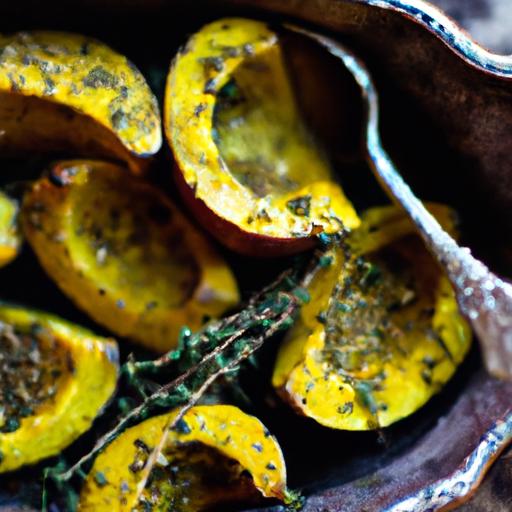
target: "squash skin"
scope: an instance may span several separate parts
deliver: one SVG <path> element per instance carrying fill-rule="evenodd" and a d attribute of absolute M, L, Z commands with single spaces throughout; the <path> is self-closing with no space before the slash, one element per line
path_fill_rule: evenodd
<path fill-rule="evenodd" d="M 224 19 L 207 25 L 192 37 L 171 65 L 166 88 L 164 112 L 164 126 L 167 139 L 176 159 L 175 178 L 185 201 L 200 223 L 222 243 L 231 249 L 246 255 L 272 257 L 296 253 L 311 247 L 315 244 L 314 236 L 323 231 L 331 233 L 341 230 L 340 220 L 346 229 L 355 229 L 359 224 L 359 218 L 338 184 L 333 180 L 330 168 L 320 151 L 300 132 L 295 133 L 291 127 L 301 123 L 291 88 L 282 67 L 282 57 L 277 35 L 268 29 L 264 23 L 243 19 Z M 288 150 L 284 157 L 270 152 L 270 162 L 285 160 L 290 178 L 299 177 L 300 162 L 308 162 L 307 176 L 301 174 L 294 190 L 282 190 L 259 196 L 235 176 L 226 159 L 236 159 L 237 149 L 233 149 L 231 156 L 224 156 L 213 135 L 219 92 L 245 63 L 246 59 L 262 57 L 275 77 L 266 87 L 276 87 L 280 96 L 275 111 L 282 105 L 281 119 L 284 124 L 281 132 L 277 129 L 274 138 L 284 136 Z M 308 215 L 294 212 L 288 205 L 299 198 L 308 198 Z M 255 123 L 255 146 L 265 143 L 265 124 Z"/>
<path fill-rule="evenodd" d="M 412 243 L 406 236 L 415 233 L 410 222 L 397 207 L 372 208 L 362 215 L 362 228 L 353 233 L 352 250 L 357 254 L 369 255 L 394 246 L 401 249 L 407 260 L 419 261 L 426 276 L 420 283 L 417 296 L 411 304 L 388 316 L 400 325 L 400 316 L 413 322 L 418 322 L 420 308 L 434 308 L 429 330 L 442 341 L 437 342 L 413 323 L 410 333 L 403 332 L 400 339 L 403 355 L 393 354 L 390 359 L 383 359 L 382 367 L 373 367 L 371 361 L 357 373 L 339 371 L 326 360 L 323 352 L 326 345 L 326 328 L 318 315 L 328 308 L 333 290 L 344 267 L 345 257 L 342 248 L 330 251 L 331 265 L 321 269 L 314 278 L 309 289 L 311 300 L 302 310 L 299 318 L 280 348 L 275 364 L 272 383 L 284 399 L 299 412 L 330 428 L 346 430 L 369 430 L 387 426 L 411 414 L 420 407 L 448 381 L 469 350 L 471 339 L 470 328 L 459 312 L 452 288 L 422 245 L 406 245 Z M 449 208 L 439 205 L 428 205 L 429 209 L 449 231 L 454 232 L 453 213 Z M 428 289 L 433 289 L 433 299 L 427 299 Z M 374 388 L 368 388 L 367 383 L 378 382 Z M 379 370 L 385 376 L 379 381 Z"/>
<path fill-rule="evenodd" d="M 5 133 L 0 142 L 1 153 L 65 151 L 76 156 L 108 157 L 126 162 L 133 171 L 139 172 L 146 166 L 145 159 L 158 151 L 161 145 L 161 128 L 158 104 L 143 76 L 126 58 L 95 39 L 72 33 L 34 31 L 0 36 L 2 59 L 0 63 L 0 127 Z"/>
<path fill-rule="evenodd" d="M 18 203 L 0 191 L 0 267 L 4 266 L 11 262 L 17 255 L 21 247 L 22 242 L 22 238 L 18 224 Z"/>
<path fill-rule="evenodd" d="M 239 302 L 239 297 L 236 282 L 229 268 L 199 231 L 190 224 L 165 195 L 154 187 L 133 176 L 128 175 L 124 169 L 109 163 L 90 161 L 66 161 L 58 164 L 51 170 L 49 176 L 41 179 L 25 197 L 22 218 L 23 229 L 42 265 L 63 291 L 94 319 L 120 336 L 128 337 L 155 351 L 164 352 L 176 346 L 180 328 L 185 325 L 195 330 L 202 325 L 205 316 L 216 317 Z M 102 207 L 89 206 L 92 214 L 90 224 L 101 226 L 106 246 L 115 245 L 118 234 L 123 244 L 120 249 L 110 249 L 103 254 L 106 263 L 100 260 L 95 235 L 84 229 L 87 212 L 82 213 L 80 204 L 92 196 L 121 212 L 118 231 L 109 227 L 110 220 Z M 179 274 L 190 275 L 191 281 L 176 302 L 170 302 L 169 291 L 181 294 L 181 287 L 177 291 L 166 284 L 183 278 Z M 124 243 L 138 235 L 130 230 L 137 224 L 147 226 L 147 240 Z M 170 219 L 161 221 L 148 218 L 150 209 L 167 211 Z M 166 259 L 172 260 L 174 251 L 182 255 L 173 267 Z M 156 257 L 148 260 L 145 254 L 147 248 Z M 127 228 L 122 226 L 125 216 L 132 225 Z M 138 209 L 132 214 L 128 209 L 138 202 Z M 134 214 L 145 217 L 136 219 Z"/>
<path fill-rule="evenodd" d="M 166 443 L 166 447 L 184 448 L 192 443 L 215 449 L 222 455 L 238 462 L 240 466 L 251 474 L 254 485 L 263 496 L 284 500 L 286 483 L 286 470 L 283 456 L 277 442 L 257 418 L 246 414 L 236 407 L 227 405 L 203 405 L 191 408 L 183 417 L 182 428 L 170 431 Z M 179 411 L 175 411 L 149 419 L 125 431 L 104 450 L 96 459 L 82 489 L 78 507 L 78 511 L 129 511 L 136 507 L 134 492 L 138 482 L 138 475 L 129 469 L 137 454 L 136 444 L 143 444 L 151 450 L 158 445 L 165 426 L 171 424 Z M 210 505 L 208 496 L 193 496 L 192 492 L 200 490 L 191 489 L 189 497 L 191 504 L 178 509 L 183 512 L 202 510 Z M 97 474 L 103 476 L 98 483 Z"/>
<path fill-rule="evenodd" d="M 22 329 L 29 329 L 35 324 L 51 334 L 63 345 L 73 369 L 60 383 L 57 393 L 52 400 L 42 404 L 35 414 L 22 419 L 19 428 L 13 432 L 0 434 L 0 451 L 2 455 L 0 462 L 0 473 L 14 470 L 58 454 L 91 427 L 94 418 L 100 413 L 115 391 L 118 373 L 118 351 L 116 342 L 112 339 L 99 337 L 87 330 L 45 313 L 0 303 L 0 322 Z"/>

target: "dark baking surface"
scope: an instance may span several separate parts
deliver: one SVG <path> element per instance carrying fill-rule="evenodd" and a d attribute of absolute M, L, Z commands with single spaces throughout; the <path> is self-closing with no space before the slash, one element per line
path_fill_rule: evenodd
<path fill-rule="evenodd" d="M 445 391 L 414 416 L 386 431 L 384 438 L 373 434 L 348 434 L 326 431 L 283 410 L 270 411 L 262 405 L 262 418 L 283 443 L 288 463 L 291 485 L 302 487 L 308 492 L 332 488 L 320 501 L 313 498 L 307 505 L 308 512 L 362 511 L 360 497 L 363 492 L 373 499 L 365 510 L 371 512 L 381 510 L 386 502 L 386 483 L 398 492 L 396 483 L 404 479 L 412 466 L 427 478 L 435 479 L 445 467 L 453 467 L 453 459 L 463 460 L 471 447 L 492 423 L 493 414 L 503 411 L 512 392 L 509 387 L 486 381 L 482 395 L 483 377 L 478 369 L 478 354 L 474 351 L 472 356 Z M 463 90 L 443 77 L 442 71 L 453 64 L 467 82 L 475 77 L 440 44 L 424 49 L 422 45 L 424 29 L 414 28 L 395 34 L 398 42 L 411 42 L 410 46 L 395 54 L 385 54 L 381 68 L 403 69 L 405 62 L 413 53 L 423 65 L 424 76 L 417 80 L 418 68 L 405 75 L 399 89 L 387 85 L 386 72 L 379 69 L 379 62 L 372 62 L 382 86 L 385 141 L 401 169 L 418 168 L 407 176 L 424 196 L 454 203 L 463 212 L 468 238 L 476 231 L 474 243 L 477 251 L 502 270 L 509 266 L 507 250 L 496 251 L 505 241 L 495 229 L 489 229 L 494 218 L 509 207 L 506 192 L 496 196 L 497 209 L 487 208 L 484 201 L 472 208 L 468 203 L 480 193 L 479 170 L 500 167 L 499 155 L 493 159 L 476 156 L 471 147 L 467 148 L 469 157 L 462 161 L 462 168 L 469 162 L 474 170 L 465 175 L 455 170 L 453 176 L 447 176 L 439 164 L 456 169 L 461 162 L 444 140 L 445 132 L 438 133 L 433 119 L 442 118 L 444 130 L 461 129 L 462 124 L 443 119 L 443 98 L 436 83 L 446 86 L 446 95 L 456 95 Z M 198 17 L 190 22 L 190 13 L 182 13 L 188 20 L 176 32 L 173 21 L 160 37 L 153 35 L 154 27 L 141 27 L 138 36 L 145 41 L 144 47 L 123 43 L 129 30 L 130 17 L 106 18 L 97 25 L 90 25 L 95 16 L 71 17 L 71 27 L 63 21 L 21 13 L 21 7 L 11 6 L 15 13 L 13 20 L 4 18 L 0 23 L 2 31 L 34 27 L 65 28 L 93 33 L 127 53 L 142 69 L 154 87 L 161 88 L 160 63 L 168 59 L 188 28 L 195 29 L 201 22 Z M 437 0 L 436 4 L 442 6 L 481 42 L 496 51 L 512 51 L 512 36 L 503 7 L 509 0 Z M 497 463 L 474 498 L 460 509 L 474 512 L 512 511 L 512 459 L 505 455 Z M 29 303 L 55 310 L 67 317 L 83 323 L 88 323 L 56 290 L 38 286 L 44 279 L 29 253 L 12 270 L 32 273 L 34 285 L 30 291 Z M 15 289 L 14 272 L 2 271 L 1 293 L 7 298 L 27 302 L 27 290 Z M 477 110 L 486 99 L 476 91 L 474 101 L 462 105 L 468 119 L 482 112 Z M 505 152 L 506 144 L 499 145 L 494 136 L 501 133 L 497 127 L 492 127 L 487 143 L 490 153 Z M 469 145 L 474 144 L 476 132 L 454 133 L 454 147 L 467 136 Z M 11 490 L 11 496 L 16 496 L 17 485 L 4 476 L 0 485 Z M 0 511 L 20 510 L 14 503 L 0 498 Z M 148 49 L 165 43 L 167 47 L 164 54 L 153 55 Z M 434 458 L 425 459 L 425 452 L 432 453 L 435 446 L 440 450 Z M 448 183 L 444 191 L 435 186 L 442 177 Z M 482 188 L 482 194 L 492 198 L 493 187 Z M 493 102 L 500 86 L 483 83 L 493 90 Z M 30 469 L 17 477 L 28 480 L 33 473 Z M 386 474 L 374 473 L 384 466 L 391 468 Z M 412 117 L 419 120 L 412 130 L 408 130 Z M 368 173 L 362 173 L 360 183 L 372 178 Z M 360 485 L 355 487 L 346 484 L 359 478 Z M 463 176 L 463 193 L 456 188 Z M 354 39 L 354 43 L 365 53 L 364 45 Z M 484 401 L 489 393 L 494 397 L 491 402 Z M 181 12 L 178 8 L 175 19 L 180 19 Z M 500 103 L 489 106 L 499 110 Z M 497 124 L 498 114 L 490 121 Z M 449 449 L 452 456 L 443 458 Z M 153 21 L 149 15 L 144 24 Z M 306 444 L 303 439 L 316 439 Z M 380 57 L 375 50 L 374 61 Z M 429 108 L 431 116 L 423 115 Z M 357 190 L 359 184 L 356 180 L 353 186 Z M 416 97 L 411 102 L 406 95 Z M 256 285 L 249 282 L 248 289 Z M 477 151 L 482 152 L 482 142 Z"/>

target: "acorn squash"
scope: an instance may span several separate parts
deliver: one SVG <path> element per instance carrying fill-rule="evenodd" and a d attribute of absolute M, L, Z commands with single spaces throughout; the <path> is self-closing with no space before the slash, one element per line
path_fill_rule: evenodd
<path fill-rule="evenodd" d="M 141 73 L 124 57 L 97 40 L 78 34 L 34 31 L 5 36 L 0 35 L 0 132 L 0 150 L 1 154 L 13 153 L 57 151 L 75 156 L 108 157 L 125 161 L 136 172 L 144 166 L 144 158 L 157 152 L 161 145 L 161 127 L 157 102 Z"/>
<path fill-rule="evenodd" d="M 230 248 L 245 254 L 263 256 L 275 256 L 301 251 L 313 245 L 315 235 L 322 232 L 331 233 L 357 227 L 360 221 L 352 206 L 335 180 L 329 163 L 303 121 L 288 73 L 279 35 L 262 22 L 244 19 L 223 19 L 205 26 L 188 41 L 172 63 L 166 87 L 164 129 L 176 161 L 175 172 L 178 185 L 185 199 L 204 227 Z"/>
<path fill-rule="evenodd" d="M 55 165 L 46 176 L 35 183 L 24 199 L 22 210 L 22 223 L 24 232 L 46 272 L 71 299 L 94 319 L 118 335 L 138 341 L 149 348 L 162 352 L 175 346 L 180 328 L 185 325 L 195 330 L 208 318 L 217 316 L 236 304 L 239 298 L 236 283 L 230 269 L 199 231 L 190 224 L 166 196 L 155 187 L 113 164 L 95 161 L 65 161 Z"/>
<path fill-rule="evenodd" d="M 22 239 L 18 224 L 18 203 L 2 192 L 0 192 L 0 267 L 6 265 L 16 257 L 21 247 Z"/>
<path fill-rule="evenodd" d="M 309 287 L 311 302 L 303 307 L 299 319 L 287 336 L 278 354 L 273 375 L 273 384 L 284 398 L 303 414 L 328 427 L 347 430 L 365 430 L 388 426 L 418 409 L 450 379 L 470 347 L 471 331 L 458 310 L 456 300 L 450 284 L 424 246 L 404 213 L 395 206 L 370 209 L 362 217 L 362 225 L 348 241 L 348 246 L 332 248 L 325 258 L 330 264 L 318 270 Z M 430 209 L 448 231 L 454 231 L 453 213 L 449 208 L 430 204 Z"/>
<path fill-rule="evenodd" d="M 91 427 L 92 423 L 115 391 L 118 372 L 118 350 L 114 340 L 99 337 L 84 329 L 48 314 L 0 303 L 0 472 L 10 471 L 60 453 L 66 447 Z"/>
<path fill-rule="evenodd" d="M 284 499 L 286 488 L 286 472 L 284 460 L 278 443 L 258 419 L 243 412 L 234 406 L 222 405 L 205 405 L 192 407 L 178 423 L 174 430 L 170 430 L 142 491 L 137 491 L 146 464 L 152 452 L 160 443 L 163 433 L 172 423 L 176 416 L 176 411 L 149 419 L 125 431 L 97 457 L 82 489 L 78 511 L 94 511 L 171 510 L 175 512 L 196 512 L 236 502 L 252 501 L 258 494 L 255 489 L 265 497 Z"/>

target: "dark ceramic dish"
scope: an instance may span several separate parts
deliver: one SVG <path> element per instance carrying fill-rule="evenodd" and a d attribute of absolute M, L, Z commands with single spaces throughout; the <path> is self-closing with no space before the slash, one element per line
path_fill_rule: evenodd
<path fill-rule="evenodd" d="M 38 2 L 22 0 L 0 6 L 0 30 L 4 32 L 34 28 L 80 31 L 98 37 L 129 56 L 137 64 L 160 95 L 167 66 L 178 45 L 205 21 L 226 15 L 247 15 L 277 21 L 284 19 L 295 21 L 342 39 L 366 61 L 375 78 L 381 96 L 383 140 L 387 150 L 420 197 L 451 203 L 461 214 L 466 243 L 495 270 L 509 276 L 512 261 L 512 57 L 497 56 L 483 49 L 438 9 L 420 0 L 250 0 L 177 2 L 169 0 L 129 1 L 80 0 L 65 8 L 55 1 Z M 261 402 L 259 415 L 281 441 L 287 461 L 290 486 L 303 488 L 307 497 L 304 512 L 425 512 L 455 507 L 470 497 L 491 465 L 512 439 L 512 385 L 492 380 L 482 370 L 476 348 L 448 387 L 419 412 L 380 434 L 329 432 L 283 409 L 270 409 Z M 47 282 L 32 256 L 27 252 L 7 270 L 0 271 L 0 293 L 6 298 L 46 308 L 85 324 L 89 323 Z M 37 481 L 38 468 L 1 479 L 0 510 L 22 510 L 22 501 L 32 502 L 30 488 L 37 497 L 38 485 L 20 488 L 19 481 Z M 351 178 L 347 179 L 348 195 L 363 203 L 384 200 L 364 162 L 350 161 Z M 506 477 L 494 474 L 495 489 L 466 510 L 481 511 L 512 510 Z M 235 260 L 243 286 L 247 291 L 261 285 L 243 271 L 248 262 Z M 19 177 L 19 164 L 10 164 L 12 169 L 4 179 Z M 22 273 L 31 285 L 29 290 L 16 284 Z M 161 173 L 170 172 L 170 166 L 163 157 Z M 364 188 L 366 197 L 358 197 Z M 262 396 L 261 386 L 255 396 Z M 259 374 L 257 383 L 265 379 Z"/>

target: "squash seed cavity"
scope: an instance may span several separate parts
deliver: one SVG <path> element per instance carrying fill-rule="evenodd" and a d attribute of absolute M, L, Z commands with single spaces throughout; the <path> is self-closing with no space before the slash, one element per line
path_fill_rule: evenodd
<path fill-rule="evenodd" d="M 68 374 L 72 372 L 72 362 L 62 357 L 58 342 L 38 325 L 33 325 L 30 333 L 15 331 L 12 326 L 0 322 L 0 433 L 14 432 L 19 428 L 23 418 L 33 415 L 39 409 L 54 398 L 62 380 Z"/>

